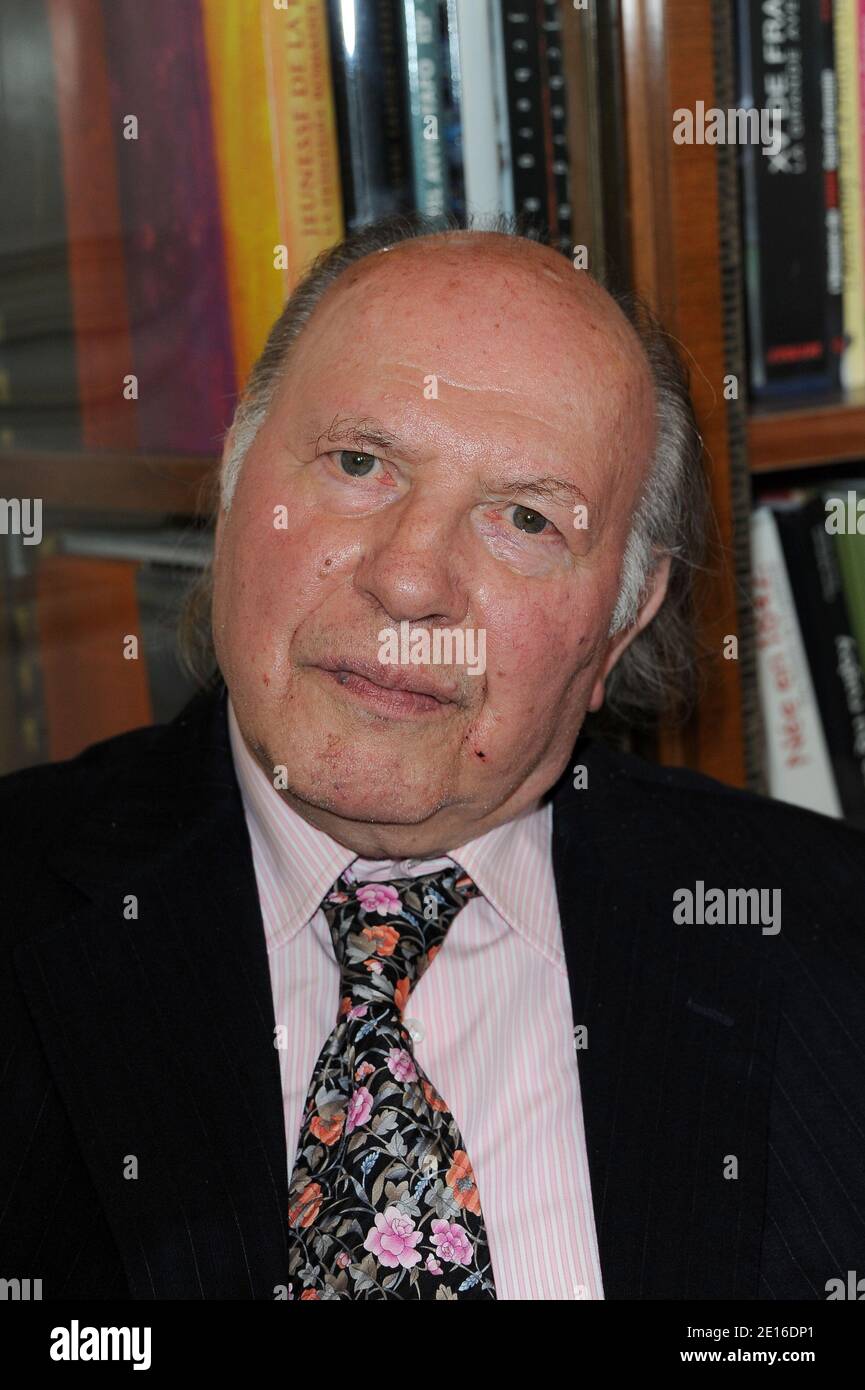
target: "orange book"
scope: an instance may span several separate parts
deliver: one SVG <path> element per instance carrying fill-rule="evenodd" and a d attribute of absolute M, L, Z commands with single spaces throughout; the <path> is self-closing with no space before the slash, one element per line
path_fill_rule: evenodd
<path fill-rule="evenodd" d="M 59 118 L 68 242 L 68 265 L 73 311 L 82 442 L 85 447 L 137 448 L 139 442 L 136 403 L 123 397 L 123 375 L 134 371 L 122 227 L 111 116 L 103 14 L 99 0 L 47 0 Z"/>
<path fill-rule="evenodd" d="M 224 0 L 201 0 L 217 167 L 230 316 L 238 387 L 242 386 L 285 299 L 284 274 L 274 266 L 274 248 L 281 240 L 279 208 L 273 168 L 270 114 L 262 24 L 258 3 L 226 4 Z"/>
<path fill-rule="evenodd" d="M 341 239 L 344 230 L 336 124 L 325 4 L 318 0 L 284 0 L 284 7 L 276 7 L 272 0 L 259 0 L 262 20 L 268 81 L 274 172 L 280 212 L 280 242 L 287 247 L 286 296 L 319 253 Z"/>

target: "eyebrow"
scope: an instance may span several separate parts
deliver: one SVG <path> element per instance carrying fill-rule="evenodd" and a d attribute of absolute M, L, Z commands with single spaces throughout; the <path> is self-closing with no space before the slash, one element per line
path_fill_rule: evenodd
<path fill-rule="evenodd" d="M 381 449 L 413 461 L 420 457 L 418 452 L 385 428 L 379 421 L 372 417 L 355 418 L 336 415 L 327 429 L 310 438 L 309 443 L 318 451 L 323 440 L 333 443 L 351 444 L 362 453 L 372 449 Z"/>
<path fill-rule="evenodd" d="M 591 506 L 590 498 L 573 482 L 550 475 L 540 475 L 529 477 L 506 477 L 490 481 L 486 485 L 487 491 L 493 494 L 508 495 L 530 493 L 544 500 L 556 503 L 566 500 L 572 503 L 579 502 Z"/>

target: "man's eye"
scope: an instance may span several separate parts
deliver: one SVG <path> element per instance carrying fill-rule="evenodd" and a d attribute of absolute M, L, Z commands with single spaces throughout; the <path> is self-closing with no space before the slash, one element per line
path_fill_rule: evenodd
<path fill-rule="evenodd" d="M 547 526 L 553 525 L 542 514 L 520 505 L 513 506 L 512 521 L 517 528 L 531 534 L 541 534 Z"/>
<path fill-rule="evenodd" d="M 378 461 L 377 457 L 367 453 L 354 451 L 343 450 L 338 453 L 337 457 L 340 466 L 347 475 L 354 477 L 365 477 L 372 471 Z"/>

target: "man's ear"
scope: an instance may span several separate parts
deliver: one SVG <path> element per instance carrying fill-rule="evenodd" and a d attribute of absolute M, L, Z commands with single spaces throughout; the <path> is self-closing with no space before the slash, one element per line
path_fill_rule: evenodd
<path fill-rule="evenodd" d="M 602 667 L 596 679 L 587 710 L 594 713 L 603 705 L 606 680 L 622 654 L 634 639 L 653 619 L 664 601 L 668 587 L 671 563 L 671 556 L 667 553 L 658 559 L 649 578 L 645 597 L 633 624 L 622 630 L 611 639 Z"/>

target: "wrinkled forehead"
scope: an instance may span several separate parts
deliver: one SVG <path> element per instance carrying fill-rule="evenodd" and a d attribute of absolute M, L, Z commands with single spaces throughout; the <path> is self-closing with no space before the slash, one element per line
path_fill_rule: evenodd
<path fill-rule="evenodd" d="M 421 391 L 430 378 L 474 400 L 479 413 L 505 407 L 562 434 L 594 435 L 596 444 L 648 455 L 654 426 L 654 401 L 650 369 L 636 334 L 609 294 L 560 254 L 532 242 L 463 232 L 451 238 L 421 238 L 368 257 L 345 272 L 326 294 L 303 331 L 289 375 L 306 390 L 327 383 L 366 381 Z"/>

